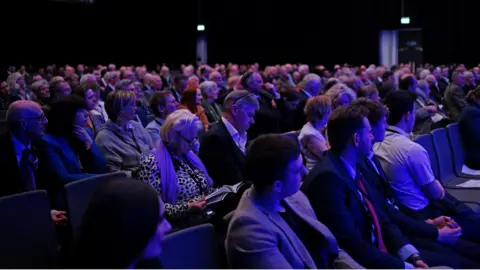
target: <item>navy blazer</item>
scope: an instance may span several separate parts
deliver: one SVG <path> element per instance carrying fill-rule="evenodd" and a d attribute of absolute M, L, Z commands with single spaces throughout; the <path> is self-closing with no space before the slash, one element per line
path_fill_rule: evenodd
<path fill-rule="evenodd" d="M 357 168 L 359 169 L 370 186 L 371 189 L 375 194 L 378 205 L 387 215 L 401 230 L 406 235 L 436 241 L 438 237 L 438 229 L 434 226 L 425 222 L 420 219 L 415 219 L 399 211 L 405 207 L 395 200 L 394 204 L 400 209 L 395 208 L 392 204 L 388 203 L 387 200 L 393 198 L 393 192 L 387 179 L 382 167 L 377 165 L 378 174 L 366 158 L 359 163 Z"/>
<path fill-rule="evenodd" d="M 210 129 L 202 136 L 200 144 L 199 156 L 216 186 L 229 185 L 233 185 L 244 180 L 243 174 L 244 154 L 235 143 L 222 120 L 212 125 Z"/>
<path fill-rule="evenodd" d="M 65 137 L 58 137 L 47 134 L 43 136 L 38 144 L 38 151 L 41 158 L 39 165 L 40 169 L 44 173 L 48 171 L 49 176 L 61 181 L 64 184 L 74 181 L 90 177 L 107 172 L 106 162 L 102 154 L 95 143 L 91 130 L 86 129 L 88 133 L 91 137 L 93 142 L 91 149 L 79 154 L 74 152 L 74 151 Z"/>
<path fill-rule="evenodd" d="M 329 150 L 306 177 L 302 186 L 303 191 L 309 199 L 319 220 L 323 223 L 332 231 L 339 243 L 339 246 L 346 250 L 357 262 L 367 268 L 405 268 L 404 262 L 396 256 L 381 251 L 377 246 L 372 243 L 372 219 L 365 209 L 354 181 L 350 176 L 345 165 L 338 155 Z M 387 249 L 391 253 L 395 253 L 402 247 L 410 243 L 390 220 L 377 204 L 374 194 L 367 182 L 364 184 L 369 198 L 375 209 L 381 227 L 383 240 Z"/>
<path fill-rule="evenodd" d="M 459 127 L 460 137 L 464 146 L 465 152 L 465 165 L 472 169 L 480 170 L 480 124 L 480 106 L 469 102 L 463 111 L 460 117 L 459 124 L 458 122 Z"/>

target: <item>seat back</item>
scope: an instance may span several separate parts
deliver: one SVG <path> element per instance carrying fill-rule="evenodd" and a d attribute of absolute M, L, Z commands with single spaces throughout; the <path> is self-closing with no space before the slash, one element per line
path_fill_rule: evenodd
<path fill-rule="evenodd" d="M 53 221 L 51 217 L 49 200 L 45 191 L 39 190 L 0 198 L 0 268 L 59 268 L 59 262 L 58 242 Z"/>
<path fill-rule="evenodd" d="M 434 147 L 435 149 L 438 165 L 439 175 L 438 179 L 445 185 L 452 179 L 456 178 L 453 167 L 452 154 L 451 148 L 450 148 L 446 130 L 445 127 L 441 129 L 437 129 L 431 132 Z"/>
<path fill-rule="evenodd" d="M 447 126 L 447 131 L 449 142 L 450 147 L 452 152 L 453 163 L 454 171 L 457 176 L 460 176 L 462 173 L 462 168 L 465 162 L 465 155 L 464 146 L 461 139 L 460 135 L 459 126 L 456 122 Z"/>
<path fill-rule="evenodd" d="M 163 267 L 167 269 L 216 269 L 221 268 L 220 262 L 221 260 L 217 238 L 213 225 L 209 224 L 200 225 L 175 232 L 166 236 L 162 244 L 162 252 L 160 256 L 160 260 Z"/>
<path fill-rule="evenodd" d="M 83 217 L 86 211 L 92 197 L 96 189 L 101 185 L 111 180 L 126 175 L 122 172 L 114 172 L 76 181 L 65 185 L 65 190 L 67 199 L 69 220 L 72 228 L 74 243 L 78 236 L 80 227 L 82 223 Z"/>
<path fill-rule="evenodd" d="M 431 167 L 434 175 L 438 180 L 439 178 L 439 167 L 438 163 L 435 149 L 433 143 L 432 136 L 429 134 L 422 134 L 424 135 L 419 135 L 415 140 L 417 143 L 424 147 L 427 152 L 429 156 Z"/>

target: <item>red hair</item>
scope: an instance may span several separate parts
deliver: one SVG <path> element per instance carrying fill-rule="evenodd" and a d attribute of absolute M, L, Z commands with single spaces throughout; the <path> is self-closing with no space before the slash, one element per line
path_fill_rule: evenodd
<path fill-rule="evenodd" d="M 188 87 L 183 91 L 181 100 L 181 104 L 188 108 L 193 114 L 196 114 L 197 112 L 197 106 L 196 102 L 197 88 L 191 87 L 192 86 Z"/>

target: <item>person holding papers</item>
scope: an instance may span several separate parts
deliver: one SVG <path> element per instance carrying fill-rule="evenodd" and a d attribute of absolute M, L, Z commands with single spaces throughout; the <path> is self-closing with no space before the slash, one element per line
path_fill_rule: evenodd
<path fill-rule="evenodd" d="M 161 197 L 165 203 L 165 210 L 166 216 L 174 229 L 184 228 L 196 225 L 203 222 L 210 217 L 211 211 L 207 211 L 207 201 L 205 197 L 214 191 L 213 182 L 204 166 L 202 162 L 192 151 L 198 143 L 197 136 L 201 123 L 198 117 L 187 110 L 182 109 L 174 112 L 167 117 L 160 130 L 160 138 L 158 148 L 151 153 L 142 157 L 140 163 L 139 179 L 153 187 Z"/>

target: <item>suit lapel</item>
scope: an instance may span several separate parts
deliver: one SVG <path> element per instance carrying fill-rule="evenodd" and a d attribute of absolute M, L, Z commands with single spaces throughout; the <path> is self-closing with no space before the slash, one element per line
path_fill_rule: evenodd
<path fill-rule="evenodd" d="M 289 197 L 285 198 L 285 202 L 289 205 L 293 212 L 298 216 L 305 222 L 324 236 L 327 241 L 330 252 L 334 254 L 338 254 L 338 245 L 335 238 L 328 228 L 321 223 L 317 220 L 310 217 L 304 214 L 308 212 L 308 209 L 306 209 L 300 204 L 296 201 Z"/>
<path fill-rule="evenodd" d="M 282 230 L 285 235 L 290 243 L 292 247 L 296 252 L 297 254 L 302 260 L 307 268 L 314 269 L 316 268 L 315 264 L 312 259 L 310 255 L 306 249 L 301 241 L 292 230 L 285 220 L 277 213 L 272 212 L 265 209 L 261 208 L 265 213 L 272 223 L 276 225 L 280 230 Z"/>
<path fill-rule="evenodd" d="M 355 184 L 355 180 L 351 178 L 349 173 L 342 161 L 341 161 L 339 156 L 335 154 L 331 151 L 328 151 L 329 159 L 332 163 L 332 164 L 338 172 L 338 176 L 339 175 L 341 180 L 345 182 L 347 186 L 355 195 L 359 201 L 363 204 L 363 200 L 360 196 L 357 186 Z"/>

